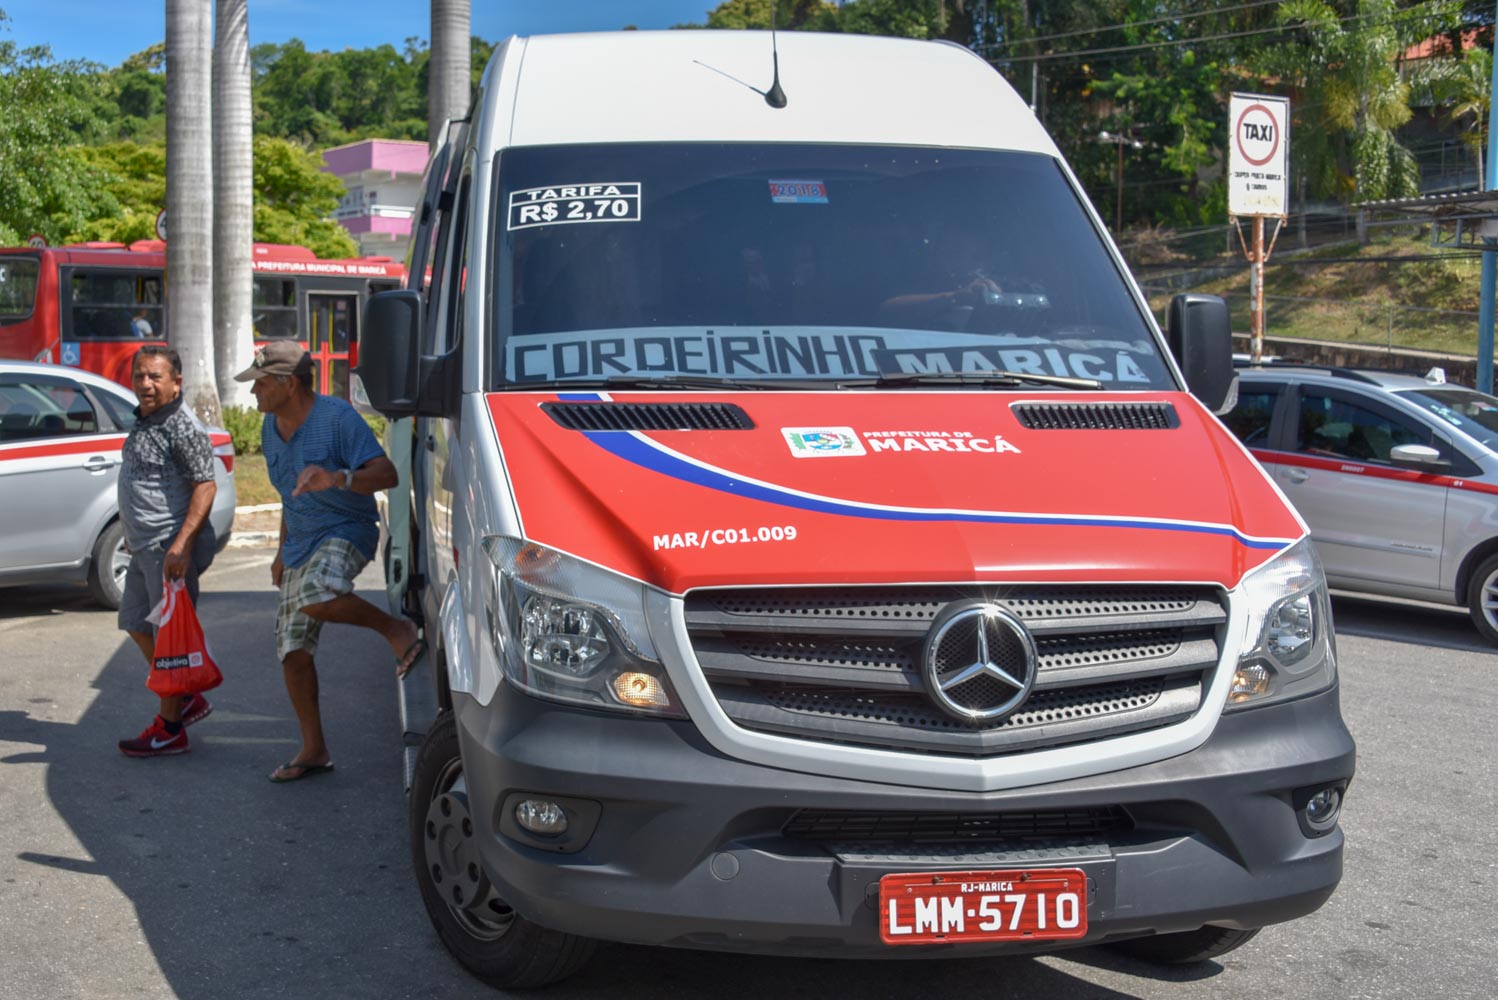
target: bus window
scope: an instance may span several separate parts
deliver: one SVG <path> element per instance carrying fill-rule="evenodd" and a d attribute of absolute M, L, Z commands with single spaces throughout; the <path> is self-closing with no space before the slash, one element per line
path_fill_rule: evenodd
<path fill-rule="evenodd" d="M 34 259 L 19 257 L 0 258 L 0 322 L 23 319 L 31 314 L 35 301 L 40 263 Z"/>
<path fill-rule="evenodd" d="M 252 308 L 252 325 L 255 340 L 284 339 L 298 339 L 298 329 L 294 279 L 255 277 L 253 285 Z"/>
<path fill-rule="evenodd" d="M 71 340 L 94 340 L 165 339 L 162 281 L 160 272 L 142 272 L 117 269 L 74 269 L 69 276 Z"/>

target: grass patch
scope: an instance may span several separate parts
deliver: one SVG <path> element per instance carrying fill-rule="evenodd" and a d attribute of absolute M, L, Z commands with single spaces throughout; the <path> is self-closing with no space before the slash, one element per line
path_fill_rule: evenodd
<path fill-rule="evenodd" d="M 1265 266 L 1265 335 L 1397 347 L 1470 355 L 1475 352 L 1481 264 L 1476 255 L 1453 254 L 1442 259 L 1421 259 L 1440 252 L 1429 245 L 1428 232 L 1422 235 L 1381 235 L 1365 246 L 1344 243 L 1296 256 L 1292 265 L 1282 250 Z M 1236 274 L 1208 281 L 1190 290 L 1223 296 L 1230 306 L 1234 331 L 1249 331 L 1249 274 L 1246 267 Z M 1152 295 L 1149 302 L 1163 322 L 1169 295 Z M 1404 263 L 1386 258 L 1415 258 Z"/>
<path fill-rule="evenodd" d="M 269 479 L 265 458 L 262 454 L 245 455 L 241 454 L 235 458 L 234 477 L 238 506 L 250 506 L 269 503 L 279 503 L 281 498 Z"/>

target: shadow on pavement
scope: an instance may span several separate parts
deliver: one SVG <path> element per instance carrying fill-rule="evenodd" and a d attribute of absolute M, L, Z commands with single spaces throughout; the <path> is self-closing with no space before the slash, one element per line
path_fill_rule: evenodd
<path fill-rule="evenodd" d="M 1338 635 L 1352 635 L 1424 647 L 1433 647 L 1477 653 L 1498 654 L 1498 649 L 1485 641 L 1463 609 L 1432 604 L 1378 598 L 1333 592 L 1333 618 Z"/>

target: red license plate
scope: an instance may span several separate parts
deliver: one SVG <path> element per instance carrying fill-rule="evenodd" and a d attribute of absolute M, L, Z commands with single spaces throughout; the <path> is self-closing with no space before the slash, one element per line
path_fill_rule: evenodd
<path fill-rule="evenodd" d="M 883 942 L 893 945 L 989 941 L 1077 939 L 1087 934 L 1087 878 L 1079 869 L 1047 868 L 1022 870 L 948 872 L 886 875 L 880 881 L 880 929 Z"/>

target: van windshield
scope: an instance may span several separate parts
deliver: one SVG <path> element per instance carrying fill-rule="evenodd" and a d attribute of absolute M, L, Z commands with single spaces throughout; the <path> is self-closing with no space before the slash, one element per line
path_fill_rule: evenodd
<path fill-rule="evenodd" d="M 1006 371 L 1097 380 L 1109 389 L 1174 389 L 1147 320 L 1054 159 L 1036 154 L 974 150 L 777 144 L 653 144 L 514 148 L 501 155 L 495 325 L 498 386 L 663 379 L 779 385 L 922 373 Z"/>

